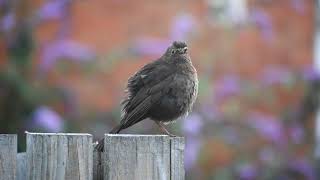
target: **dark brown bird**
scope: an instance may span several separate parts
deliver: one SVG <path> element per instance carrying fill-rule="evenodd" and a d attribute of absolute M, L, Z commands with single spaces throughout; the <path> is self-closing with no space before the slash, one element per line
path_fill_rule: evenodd
<path fill-rule="evenodd" d="M 188 52 L 188 48 L 185 42 L 181 42 L 175 41 L 166 51 L 161 58 L 148 64 L 143 67 L 131 77 L 128 79 L 127 91 L 128 95 L 122 103 L 123 107 L 122 110 L 123 112 L 120 124 L 113 129 L 112 128 L 111 134 L 118 133 L 122 130 L 127 128 L 147 118 L 152 120 L 160 127 L 161 131 L 171 136 L 175 136 L 166 130 L 164 124 L 172 122 L 180 117 L 186 116 L 191 110 L 196 98 L 198 89 L 198 82 L 196 69 L 193 66 Z M 103 151 L 103 146 L 104 142 L 100 141 L 96 148 L 100 151 Z"/>

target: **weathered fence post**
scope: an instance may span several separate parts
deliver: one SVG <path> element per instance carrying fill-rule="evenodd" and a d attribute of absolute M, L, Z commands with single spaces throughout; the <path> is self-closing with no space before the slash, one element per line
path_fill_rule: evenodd
<path fill-rule="evenodd" d="M 92 136 L 89 134 L 70 134 L 56 133 L 27 133 L 27 180 L 61 180 L 65 179 L 68 180 L 91 180 L 92 178 L 93 157 Z"/>
<path fill-rule="evenodd" d="M 16 165 L 17 147 L 17 135 L 11 134 L 0 134 L 0 180 L 16 180 Z"/>
<path fill-rule="evenodd" d="M 104 180 L 124 180 L 128 179 L 133 180 L 184 180 L 184 166 L 183 162 L 184 140 L 183 138 L 173 138 L 163 135 L 113 135 L 107 134 L 105 137 L 105 152 L 102 160 L 104 164 Z"/>
<path fill-rule="evenodd" d="M 17 180 L 25 180 L 27 175 L 27 157 L 25 152 L 21 153 L 18 153 L 17 156 Z"/>
<path fill-rule="evenodd" d="M 93 150 L 92 136 L 88 134 L 41 133 L 27 133 L 27 152 L 17 154 L 17 135 L 0 135 L 0 180 L 93 180 L 115 180 L 119 179 L 142 180 L 184 180 L 185 176 L 184 167 L 184 138 L 178 137 L 171 137 L 163 135 L 105 135 L 105 151 L 101 153 Z"/>
<path fill-rule="evenodd" d="M 171 180 L 183 180 L 185 179 L 184 160 L 184 151 L 185 145 L 184 138 L 180 137 L 173 137 L 175 138 L 170 138 L 171 142 L 170 146 L 171 150 L 171 155 L 170 153 L 171 161 L 171 170 L 170 168 L 171 174 Z"/>

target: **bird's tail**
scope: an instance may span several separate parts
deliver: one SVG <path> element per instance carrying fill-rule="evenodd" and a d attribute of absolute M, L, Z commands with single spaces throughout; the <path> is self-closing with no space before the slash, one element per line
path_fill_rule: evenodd
<path fill-rule="evenodd" d="M 95 150 L 97 150 L 99 152 L 103 152 L 104 150 L 104 138 L 99 140 L 97 145 L 95 146 Z"/>
<path fill-rule="evenodd" d="M 102 152 L 104 151 L 104 138 L 100 140 L 99 141 L 95 148 L 97 151 Z M 118 125 L 109 132 L 109 134 L 117 134 L 123 129 L 121 124 Z"/>
<path fill-rule="evenodd" d="M 110 134 L 118 134 L 122 129 L 122 125 L 120 125 L 122 124 L 118 125 L 112 129 L 109 133 Z"/>

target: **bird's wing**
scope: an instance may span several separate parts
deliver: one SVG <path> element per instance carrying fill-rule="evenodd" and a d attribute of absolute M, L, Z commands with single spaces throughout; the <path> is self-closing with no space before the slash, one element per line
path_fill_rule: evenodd
<path fill-rule="evenodd" d="M 123 125 L 123 129 L 128 127 L 140 121 L 145 118 L 147 118 L 145 116 L 155 103 L 156 104 L 161 98 L 161 97 L 169 91 L 170 84 L 173 82 L 173 76 L 170 76 L 165 79 L 151 87 L 147 87 L 139 91 L 136 96 L 132 97 L 130 101 L 130 108 L 129 106 L 130 111 L 127 111 L 123 117 L 121 123 Z"/>
<path fill-rule="evenodd" d="M 163 62 L 159 61 L 155 61 L 151 63 L 146 65 L 140 70 L 131 77 L 129 79 L 127 88 L 128 96 L 122 103 L 124 112 L 128 112 L 132 110 L 136 105 L 146 98 L 146 94 L 145 96 L 146 91 L 159 83 L 174 73 L 174 69 L 167 65 Z"/>
<path fill-rule="evenodd" d="M 154 101 L 156 101 L 160 98 L 161 94 L 161 93 L 157 92 L 159 93 L 152 95 L 154 96 L 149 96 L 147 97 L 131 111 L 126 113 L 121 122 L 122 127 L 121 128 L 123 129 L 128 127 L 146 118 L 145 116 L 148 112 L 152 106 Z"/>
<path fill-rule="evenodd" d="M 146 86 L 152 87 L 154 85 L 158 83 L 169 76 L 169 75 L 173 73 L 173 68 L 165 62 L 163 61 L 158 60 L 151 63 L 147 64 L 131 77 L 129 78 L 127 87 L 129 92 L 133 96 L 142 88 Z"/>

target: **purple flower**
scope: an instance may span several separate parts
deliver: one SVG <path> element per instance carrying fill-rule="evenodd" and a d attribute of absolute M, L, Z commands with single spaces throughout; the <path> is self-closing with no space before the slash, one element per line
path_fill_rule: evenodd
<path fill-rule="evenodd" d="M 304 129 L 300 126 L 298 124 L 294 124 L 291 128 L 290 126 L 289 133 L 289 134 L 293 143 L 298 144 L 299 144 L 303 141 L 304 135 Z"/>
<path fill-rule="evenodd" d="M 195 137 L 189 137 L 187 138 L 186 139 L 185 156 L 185 166 L 187 170 L 192 168 L 194 165 L 198 157 L 198 154 L 201 147 L 201 143 L 199 139 Z"/>
<path fill-rule="evenodd" d="M 84 45 L 78 43 L 70 40 L 58 40 L 44 46 L 42 54 L 42 61 L 40 65 L 40 68 L 42 72 L 46 72 L 59 60 L 63 58 L 69 60 L 73 60 L 78 62 L 82 62 L 87 61 L 92 59 L 96 56 L 95 55 L 89 48 L 84 46 Z"/>
<path fill-rule="evenodd" d="M 268 148 L 263 148 L 259 153 L 259 159 L 264 162 L 268 164 L 273 164 L 275 162 L 275 158 L 276 156 L 274 150 L 272 148 L 266 147 Z"/>
<path fill-rule="evenodd" d="M 9 3 L 10 0 L 0 0 L 0 7 L 4 8 L 2 7 L 8 7 Z"/>
<path fill-rule="evenodd" d="M 253 113 L 249 115 L 248 122 L 250 126 L 257 130 L 264 138 L 276 143 L 279 145 L 283 145 L 285 142 L 285 138 L 283 133 L 281 133 L 285 131 L 284 130 L 280 121 L 280 120 L 272 116 L 264 115 L 260 113 Z"/>
<path fill-rule="evenodd" d="M 222 116 L 221 112 L 217 111 L 217 109 L 216 105 L 212 103 L 212 99 L 210 98 L 206 98 L 209 99 L 210 99 L 211 102 L 209 103 L 203 102 L 199 105 L 200 107 L 200 112 L 204 118 L 205 119 L 207 119 L 211 121 L 219 122 L 221 120 L 221 116 Z"/>
<path fill-rule="evenodd" d="M 284 84 L 290 81 L 291 75 L 288 69 L 281 67 L 275 66 L 271 67 L 273 66 L 269 67 L 268 67 L 263 71 L 261 79 L 263 84 L 266 85 L 271 85 Z"/>
<path fill-rule="evenodd" d="M 9 32 L 15 25 L 16 24 L 15 19 L 15 15 L 12 13 L 10 13 L 6 15 L 2 18 L 1 23 L 1 30 L 4 32 Z"/>
<path fill-rule="evenodd" d="M 68 4 L 68 0 L 53 0 L 49 1 L 42 6 L 38 12 L 38 16 L 39 16 L 41 20 L 52 19 L 58 19 L 62 18 L 65 13 L 67 2 Z"/>
<path fill-rule="evenodd" d="M 251 13 L 251 19 L 253 22 L 253 23 L 257 25 L 257 27 L 261 29 L 263 36 L 266 40 L 270 40 L 272 39 L 274 35 L 273 34 L 273 28 L 272 21 L 270 17 L 265 11 L 257 9 L 254 9 Z"/>
<path fill-rule="evenodd" d="M 184 41 L 188 39 L 188 35 L 194 30 L 196 24 L 193 16 L 189 14 L 182 14 L 177 16 L 176 16 L 173 21 L 173 23 L 171 29 L 171 39 L 174 40 L 184 40 Z"/>
<path fill-rule="evenodd" d="M 194 135 L 198 134 L 201 130 L 203 126 L 203 123 L 202 118 L 199 114 L 195 113 L 193 113 L 188 116 L 187 117 L 183 122 L 183 129 L 187 134 Z"/>
<path fill-rule="evenodd" d="M 242 165 L 238 168 L 238 170 L 239 176 L 241 180 L 251 180 L 256 179 L 257 175 L 258 175 L 257 168 L 251 164 L 247 164 L 249 163 Z"/>
<path fill-rule="evenodd" d="M 63 125 L 64 127 L 63 120 L 59 114 L 58 114 L 49 107 L 45 106 L 39 106 L 35 111 L 33 115 L 33 120 L 35 124 L 51 132 L 58 132 L 63 130 Z"/>
<path fill-rule="evenodd" d="M 301 173 L 302 174 L 308 179 L 306 180 L 313 180 L 317 179 L 315 177 L 315 170 L 312 166 L 307 160 L 301 159 L 302 160 L 297 160 L 289 163 L 291 164 L 289 165 L 291 169 Z"/>
<path fill-rule="evenodd" d="M 225 97 L 239 94 L 239 93 L 241 89 L 239 80 L 237 76 L 233 75 L 226 75 L 228 76 L 224 76 L 218 80 L 215 84 L 215 97 L 219 99 L 220 98 L 225 98 Z"/>
<path fill-rule="evenodd" d="M 311 81 L 320 80 L 320 71 L 315 69 L 314 67 L 308 67 L 310 68 L 306 68 L 303 72 L 303 78 L 307 81 Z"/>
<path fill-rule="evenodd" d="M 138 39 L 134 44 L 134 52 L 138 53 L 140 55 L 146 55 L 157 56 L 161 55 L 165 52 L 167 48 L 170 44 L 170 41 L 161 39 L 151 38 L 140 38 L 142 39 Z"/>

